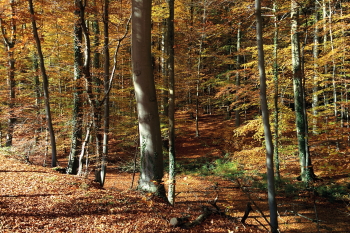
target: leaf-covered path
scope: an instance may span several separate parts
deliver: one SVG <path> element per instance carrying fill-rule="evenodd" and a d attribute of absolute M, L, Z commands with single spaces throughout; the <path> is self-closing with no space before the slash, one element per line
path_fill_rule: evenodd
<path fill-rule="evenodd" d="M 60 174 L 49 168 L 26 164 L 14 159 L 0 155 L 0 177 L 1 181 L 0 204 L 0 232 L 226 232 L 230 229 L 237 229 L 241 231 L 245 231 L 241 224 L 236 225 L 224 217 L 216 215 L 212 215 L 209 220 L 200 225 L 189 230 L 169 227 L 169 220 L 173 217 L 181 217 L 185 214 L 194 219 L 201 214 L 201 208 L 198 204 L 198 199 L 204 196 L 208 201 L 209 187 L 206 193 L 197 193 L 193 192 L 188 196 L 193 202 L 178 203 L 177 207 L 171 207 L 154 197 L 142 194 L 135 191 L 120 191 L 113 189 L 101 189 L 91 181 L 75 176 Z"/>
<path fill-rule="evenodd" d="M 107 177 L 106 188 L 102 189 L 90 179 L 58 173 L 51 169 L 36 165 L 27 164 L 13 158 L 17 156 L 0 153 L 0 232 L 128 232 L 261 232 L 267 232 L 268 225 L 255 206 L 246 221 L 247 226 L 243 226 L 240 221 L 243 216 L 247 203 L 253 200 L 269 219 L 266 192 L 262 189 L 252 187 L 249 183 L 242 182 L 244 193 L 236 182 L 213 176 L 201 176 L 195 173 L 187 173 L 178 174 L 176 189 L 177 194 L 175 207 L 170 206 L 155 197 L 130 190 L 132 174 L 115 169 L 111 166 Z M 350 232 L 350 211 L 348 203 L 331 203 L 324 198 L 306 192 L 292 193 L 282 189 L 277 197 L 279 216 L 280 232 Z M 179 161 L 185 164 L 198 166 L 203 159 L 222 157 L 223 146 L 225 138 L 222 133 L 224 127 L 231 134 L 229 127 L 234 122 L 227 121 L 223 124 L 217 123 L 217 116 L 210 116 L 202 117 L 200 126 L 201 137 L 197 138 L 193 137 L 194 130 L 192 121 L 187 120 L 186 116 L 182 115 L 178 117 L 181 122 L 177 139 Z M 217 205 L 225 215 L 213 214 L 199 225 L 190 229 L 172 228 L 169 223 L 171 218 L 188 216 L 191 222 L 203 213 L 203 206 L 214 209 L 211 203 L 217 197 Z M 252 156 L 234 157 L 248 168 L 250 167 L 264 171 L 264 156 L 256 154 Z M 320 225 L 315 224 L 315 205 Z M 288 161 L 289 173 L 293 161 Z"/>

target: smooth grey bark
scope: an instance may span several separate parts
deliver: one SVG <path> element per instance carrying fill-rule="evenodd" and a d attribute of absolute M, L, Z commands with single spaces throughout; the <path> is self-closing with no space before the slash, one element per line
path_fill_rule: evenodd
<path fill-rule="evenodd" d="M 17 41 L 17 28 L 16 23 L 15 4 L 15 0 L 10 0 L 11 15 L 11 19 L 9 23 L 10 27 L 9 32 L 10 36 L 6 33 L 6 29 L 4 27 L 4 23 L 2 18 L 0 18 L 0 23 L 1 31 L 5 45 L 5 48 L 7 52 L 8 58 L 8 73 L 7 80 L 9 91 L 9 98 L 8 102 L 9 112 L 8 124 L 7 129 L 5 146 L 8 147 L 12 146 L 13 135 L 16 119 L 13 108 L 15 103 L 16 93 L 15 89 L 16 85 L 15 76 L 15 65 L 16 61 L 14 55 L 13 49 Z"/>
<path fill-rule="evenodd" d="M 83 59 L 82 52 L 82 21 L 80 17 L 80 13 L 79 0 L 75 0 L 75 14 L 77 18 L 74 27 L 74 82 L 73 105 L 73 110 L 72 125 L 73 129 L 71 139 L 71 145 L 70 152 L 68 160 L 68 165 L 67 174 L 77 174 L 78 166 L 78 157 L 80 153 L 82 142 L 82 87 L 81 79 L 82 75 Z"/>
<path fill-rule="evenodd" d="M 292 60 L 293 82 L 294 99 L 295 105 L 296 124 L 298 145 L 299 157 L 301 172 L 300 176 L 302 181 L 307 182 L 313 179 L 314 176 L 312 168 L 311 161 L 308 150 L 307 133 L 307 129 L 308 125 L 306 115 L 304 100 L 303 78 L 303 74 L 301 66 L 300 48 L 300 44 L 298 32 L 298 28 L 299 8 L 298 3 L 294 0 L 292 0 L 291 5 L 291 44 Z"/>
<path fill-rule="evenodd" d="M 48 87 L 49 85 L 48 78 L 46 72 L 44 61 L 44 57 L 42 52 L 40 39 L 38 33 L 36 23 L 34 10 L 32 0 L 28 0 L 29 5 L 29 9 L 31 16 L 32 27 L 35 41 L 36 43 L 37 51 L 40 63 L 40 68 L 42 76 L 43 82 L 43 87 L 44 99 L 45 107 L 48 129 L 50 136 L 51 149 L 52 157 L 51 166 L 56 168 L 57 164 L 57 157 L 56 144 L 55 135 L 52 122 L 50 106 L 50 100 Z"/>
<path fill-rule="evenodd" d="M 151 52 L 151 12 L 152 0 L 132 0 L 132 62 L 133 80 L 138 116 L 141 158 L 140 178 L 139 179 L 138 189 L 153 193 L 165 198 L 165 191 L 163 181 L 162 183 L 163 173 L 162 140 L 161 135 L 156 92 L 153 72 Z"/>
<path fill-rule="evenodd" d="M 109 120 L 110 110 L 109 106 L 110 102 L 108 90 L 109 90 L 109 74 L 110 64 L 109 41 L 109 29 L 108 31 L 109 23 L 109 0 L 104 0 L 104 15 L 103 19 L 104 31 L 104 91 L 107 96 L 104 102 L 103 128 L 102 158 L 101 171 L 101 179 L 104 183 L 105 179 L 107 159 L 108 154 L 109 128 Z"/>
<path fill-rule="evenodd" d="M 169 84 L 169 105 L 168 109 L 169 111 L 168 115 L 169 119 L 169 127 L 168 125 L 169 133 L 169 179 L 168 196 L 168 200 L 171 205 L 174 205 L 175 203 L 176 172 L 175 168 L 176 168 L 175 164 L 176 160 L 175 141 L 175 88 L 174 51 L 174 0 L 167 0 L 168 5 L 169 9 L 169 17 L 167 18 L 167 22 L 168 50 L 167 48 L 168 53 L 167 58 L 168 56 L 167 68 L 168 66 Z"/>
<path fill-rule="evenodd" d="M 272 233 L 278 233 L 277 206 L 275 196 L 275 183 L 273 159 L 273 148 L 272 137 L 269 120 L 269 115 L 267 102 L 266 91 L 266 80 L 264 55 L 263 44 L 262 32 L 263 24 L 262 26 L 261 5 L 260 0 L 255 0 L 256 16 L 256 25 L 258 56 L 258 65 L 260 77 L 260 96 L 262 115 L 264 130 L 265 139 L 266 153 L 267 176 L 268 188 L 268 201 L 270 213 L 270 225 Z"/>

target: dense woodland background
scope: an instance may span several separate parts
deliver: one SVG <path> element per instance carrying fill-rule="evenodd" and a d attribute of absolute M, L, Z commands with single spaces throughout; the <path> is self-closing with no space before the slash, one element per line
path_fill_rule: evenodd
<path fill-rule="evenodd" d="M 138 172 L 140 143 L 131 57 L 131 2 L 126 0 L 118 1 L 53 1 L 39 0 L 33 2 L 35 18 L 30 12 L 27 1 L 0 0 L 0 25 L 2 42 L 0 46 L 0 107 L 0 144 L 10 154 L 35 165 L 68 167 L 67 173 L 88 177 L 108 164 L 109 172 Z M 320 182 L 318 193 L 342 203 L 343 212 L 349 216 L 350 133 L 349 98 L 349 23 L 350 3 L 346 1 L 311 1 L 262 1 L 262 16 L 268 105 L 274 146 L 276 185 L 283 190 L 298 186 L 293 184 L 297 179 L 309 182 L 300 172 L 312 168 L 311 180 Z M 256 176 L 264 180 L 266 151 L 259 96 L 260 86 L 256 32 L 255 7 L 253 1 L 179 0 L 174 2 L 174 14 L 175 146 L 178 158 L 176 169 L 179 175 L 191 171 L 198 175 L 217 175 L 233 180 L 247 176 Z M 169 74 L 167 70 L 169 57 L 167 49 L 169 7 L 168 1 L 156 0 L 152 2 L 151 46 L 151 57 L 159 110 L 165 169 L 168 172 L 167 160 L 169 132 Z M 198 139 L 202 144 L 195 154 L 187 155 L 186 140 L 189 144 Z M 40 61 L 33 30 L 35 20 L 41 45 L 44 63 Z M 301 140 L 305 140 L 306 160 L 310 159 L 312 163 L 299 163 Z M 295 42 L 299 47 L 299 69 L 296 73 L 294 50 Z M 299 137 L 297 126 L 300 119 L 304 120 L 303 136 Z M 41 67 L 42 63 L 46 69 L 48 93 L 45 93 L 45 83 Z M 296 85 L 299 90 L 300 102 L 296 104 Z M 312 185 L 313 193 L 317 188 L 318 182 Z M 84 157 L 78 169 L 79 156 Z M 48 120 L 52 121 L 52 132 Z M 48 115 L 48 102 L 51 108 Z M 208 152 L 207 147 L 215 148 Z"/>

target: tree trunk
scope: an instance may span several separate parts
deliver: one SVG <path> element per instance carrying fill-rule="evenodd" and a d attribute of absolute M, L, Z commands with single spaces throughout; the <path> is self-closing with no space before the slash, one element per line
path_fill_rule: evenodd
<path fill-rule="evenodd" d="M 240 54 L 237 54 L 236 61 L 236 67 L 237 71 L 236 74 L 236 78 L 235 82 L 237 90 L 236 93 L 236 101 L 237 103 L 239 98 L 238 94 L 238 91 L 240 87 L 240 75 L 238 70 L 240 69 L 241 63 L 241 58 Z M 241 52 L 240 51 L 241 45 L 241 22 L 240 22 L 238 27 L 237 36 L 237 53 Z M 235 123 L 236 127 L 239 127 L 240 125 L 240 110 L 236 108 L 240 107 L 238 106 L 236 106 L 235 115 Z"/>
<path fill-rule="evenodd" d="M 168 68 L 169 62 L 169 56 L 168 58 L 169 52 L 169 31 L 168 33 L 169 25 L 169 18 L 167 18 L 163 20 L 163 32 L 161 46 L 162 52 L 162 56 L 161 60 L 162 66 L 161 64 L 163 83 L 164 87 L 162 91 L 162 106 L 163 114 L 164 116 L 168 116 L 169 112 L 169 72 Z"/>
<path fill-rule="evenodd" d="M 272 137 L 270 128 L 268 108 L 266 94 L 266 80 L 264 54 L 262 36 L 262 28 L 261 5 L 260 0 L 255 0 L 256 13 L 256 17 L 257 27 L 256 26 L 257 34 L 258 62 L 259 71 L 260 77 L 260 95 L 262 115 L 264 130 L 266 150 L 267 177 L 268 187 L 268 200 L 270 212 L 270 225 L 272 233 L 278 233 L 277 206 L 275 196 L 275 190 L 273 156 L 273 148 Z"/>
<path fill-rule="evenodd" d="M 160 124 L 154 78 L 153 73 L 151 51 L 151 10 L 152 0 L 132 0 L 132 59 L 133 81 L 135 91 L 135 95 L 138 115 L 140 143 L 141 161 L 140 175 L 138 189 L 154 193 L 165 198 L 165 193 L 164 184 L 162 183 L 163 173 L 162 139 L 161 140 Z"/>
<path fill-rule="evenodd" d="M 80 153 L 82 142 L 82 85 L 81 80 L 83 63 L 82 50 L 82 21 L 80 17 L 76 21 L 74 25 L 74 81 L 75 83 L 73 97 L 73 115 L 72 124 L 73 130 L 71 140 L 71 145 L 69 157 L 68 162 L 68 166 L 67 173 L 72 174 L 77 174 L 78 164 L 78 157 Z M 79 0 L 75 0 L 75 4 L 76 10 L 74 11 L 75 15 L 80 16 Z"/>
<path fill-rule="evenodd" d="M 275 169 L 276 179 L 280 181 L 279 162 L 279 152 L 278 148 L 279 134 L 279 118 L 278 97 L 279 93 L 278 72 L 278 34 L 277 13 L 277 2 L 275 1 L 273 5 L 273 11 L 275 15 L 274 18 L 275 22 L 274 23 L 274 47 L 273 51 L 274 61 L 273 67 L 274 81 L 274 125 L 275 123 L 274 130 L 275 137 L 274 146 L 274 157 Z"/>
<path fill-rule="evenodd" d="M 175 147 L 175 95 L 174 64 L 174 0 L 167 0 L 168 5 L 169 9 L 169 16 L 167 20 L 168 50 L 168 61 L 167 68 L 168 66 L 169 84 L 169 115 L 168 113 L 169 121 L 169 179 L 168 196 L 168 200 L 170 204 L 175 205 L 175 191 L 176 183 L 175 174 L 176 176 L 175 163 L 176 156 Z"/>
<path fill-rule="evenodd" d="M 319 16 L 318 7 L 319 3 L 315 1 L 315 19 L 314 26 L 313 49 L 314 69 L 313 81 L 312 94 L 312 106 L 313 124 L 312 128 L 313 130 L 313 134 L 317 134 L 318 132 L 317 126 L 318 120 L 317 122 L 318 109 L 317 111 L 318 103 L 319 99 L 318 98 L 319 80 L 318 73 L 319 73 L 318 68 L 318 63 L 317 65 L 318 59 L 318 53 L 319 47 L 318 49 L 319 39 L 319 31 L 318 26 Z"/>
<path fill-rule="evenodd" d="M 102 154 L 101 175 L 101 179 L 103 182 L 102 186 L 104 183 L 106 171 L 107 158 L 108 154 L 108 146 L 109 136 L 108 138 L 109 130 L 109 117 L 110 113 L 109 104 L 109 85 L 111 85 L 109 82 L 110 55 L 109 52 L 109 32 L 108 28 L 109 24 L 109 0 L 104 0 L 104 16 L 103 20 L 104 28 L 104 91 L 107 96 L 106 97 L 104 104 L 104 113 L 103 120 L 104 124 L 103 129 L 103 149 Z"/>
<path fill-rule="evenodd" d="M 307 132 L 307 123 L 305 114 L 306 114 L 304 102 L 304 95 L 302 71 L 301 67 L 300 50 L 300 45 L 298 32 L 298 28 L 299 8 L 297 2 L 294 0 L 291 3 L 291 39 L 292 61 L 293 79 L 294 99 L 295 105 L 296 123 L 297 135 L 299 151 L 299 156 L 301 171 L 301 180 L 305 182 L 309 182 L 312 178 L 313 174 L 311 166 L 311 161 L 308 155 Z"/>
<path fill-rule="evenodd" d="M 16 118 L 14 115 L 14 109 L 13 111 L 16 96 L 15 91 L 16 84 L 15 79 L 15 65 L 16 61 L 14 55 L 13 49 L 16 43 L 17 32 L 16 19 L 17 17 L 15 11 L 15 0 L 10 0 L 11 15 L 11 19 L 9 23 L 10 27 L 9 31 L 12 38 L 8 38 L 2 17 L 0 20 L 1 32 L 4 40 L 5 46 L 8 56 L 8 77 L 7 79 L 9 91 L 9 101 L 8 99 L 9 114 L 7 131 L 5 147 L 9 147 L 12 146 L 12 142 L 14 129 Z"/>
<path fill-rule="evenodd" d="M 34 37 L 36 44 L 38 55 L 40 63 L 40 67 L 42 75 L 43 81 L 43 87 L 45 108 L 48 128 L 50 136 L 51 147 L 52 153 L 52 159 L 51 166 L 56 168 L 57 164 L 57 159 L 56 144 L 52 121 L 51 117 L 50 102 L 48 86 L 49 86 L 48 79 L 45 68 L 44 59 L 43 53 L 42 52 L 40 39 L 37 30 L 36 22 L 35 18 L 33 5 L 32 0 L 28 0 L 30 13 L 31 15 L 32 25 Z"/>

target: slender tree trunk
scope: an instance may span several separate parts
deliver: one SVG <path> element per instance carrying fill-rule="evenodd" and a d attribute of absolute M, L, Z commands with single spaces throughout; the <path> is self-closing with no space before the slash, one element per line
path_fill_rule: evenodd
<path fill-rule="evenodd" d="M 111 85 L 109 82 L 109 71 L 110 65 L 109 42 L 109 28 L 108 30 L 109 22 L 109 0 L 104 0 L 104 16 L 103 20 L 104 28 L 104 91 L 107 96 L 106 97 L 104 104 L 104 113 L 103 120 L 104 124 L 103 131 L 103 145 L 102 158 L 101 175 L 101 179 L 104 183 L 106 171 L 108 151 L 109 131 L 109 118 L 110 112 L 109 103 L 110 105 L 109 98 L 109 85 Z"/>
<path fill-rule="evenodd" d="M 237 36 L 237 54 L 238 52 L 236 59 L 236 67 L 237 71 L 236 74 L 236 78 L 235 82 L 237 90 L 236 93 L 236 100 L 237 102 L 239 98 L 238 94 L 238 91 L 240 87 L 240 75 L 239 71 L 241 64 L 241 57 L 239 53 L 241 48 L 241 22 L 240 22 L 238 27 Z M 236 106 L 235 115 L 235 123 L 236 127 L 240 126 L 240 110 L 236 108 L 240 107 L 238 106 Z"/>
<path fill-rule="evenodd" d="M 41 99 L 40 84 L 39 75 L 37 74 L 39 69 L 39 62 L 37 53 L 34 53 L 32 58 L 33 64 L 34 82 L 34 92 L 36 100 L 36 105 L 37 109 L 36 112 L 36 116 L 37 122 L 40 122 L 41 120 L 40 114 L 41 104 Z M 35 145 L 38 141 L 38 137 L 40 130 L 41 132 L 41 126 L 39 129 L 39 125 L 36 125 L 34 131 L 34 137 Z"/>
<path fill-rule="evenodd" d="M 328 37 L 326 20 L 327 18 L 327 11 L 326 0 L 322 0 L 322 4 L 323 20 L 323 55 L 326 55 L 328 51 L 327 45 L 328 43 Z M 323 92 L 324 101 L 324 105 L 326 106 L 329 104 L 328 89 L 327 91 L 328 85 L 328 76 L 327 78 L 328 70 L 328 66 L 326 63 L 324 66 L 324 73 L 325 77 L 324 79 L 325 87 L 323 87 L 327 90 Z M 327 119 L 327 116 L 326 117 Z"/>
<path fill-rule="evenodd" d="M 279 117 L 278 98 L 279 92 L 278 71 L 278 36 L 279 32 L 277 20 L 277 2 L 275 1 L 273 5 L 273 11 L 275 15 L 274 20 L 275 20 L 274 25 L 274 47 L 273 51 L 274 61 L 273 67 L 274 81 L 274 130 L 275 137 L 274 146 L 274 157 L 275 169 L 276 179 L 280 181 L 279 162 L 279 152 L 278 148 L 279 134 Z"/>
<path fill-rule="evenodd" d="M 33 5 L 32 0 L 28 0 L 30 13 L 31 15 L 32 25 L 34 37 L 36 44 L 38 55 L 40 63 L 40 67 L 42 75 L 43 81 L 43 87 L 45 106 L 47 122 L 50 138 L 52 154 L 52 160 L 51 165 L 52 167 L 56 167 L 57 163 L 57 159 L 56 144 L 54 131 L 51 117 L 50 102 L 48 86 L 49 86 L 48 79 L 45 68 L 44 59 L 43 53 L 42 52 L 40 39 L 37 30 L 36 22 L 35 18 Z"/>
<path fill-rule="evenodd" d="M 101 95 L 101 86 L 102 82 L 100 78 L 101 58 L 101 53 L 99 52 L 100 40 L 100 30 L 99 23 L 98 19 L 94 19 L 92 22 L 92 30 L 94 34 L 93 44 L 94 48 L 94 51 L 92 61 L 92 76 L 93 86 L 95 86 L 96 94 L 96 105 L 100 105 L 99 104 L 98 100 Z M 102 117 L 101 108 L 97 107 L 96 109 L 94 121 L 94 125 L 95 145 L 96 155 L 99 156 L 103 153 L 102 150 L 102 139 L 103 135 L 101 131 L 101 121 Z M 94 0 L 94 7 L 96 8 L 97 6 L 96 0 Z M 96 9 L 95 15 L 95 17 L 98 17 L 98 13 Z"/>
<path fill-rule="evenodd" d="M 170 204 L 175 205 L 175 192 L 176 182 L 175 175 L 176 177 L 175 162 L 176 157 L 175 146 L 175 80 L 174 75 L 175 77 L 174 62 L 174 0 L 167 0 L 168 5 L 169 9 L 169 16 L 167 20 L 168 50 L 168 65 L 167 63 L 169 78 L 169 115 L 168 113 L 169 121 L 169 179 L 168 196 L 168 200 Z"/>
<path fill-rule="evenodd" d="M 195 136 L 198 137 L 200 136 L 199 129 L 199 80 L 197 80 L 196 91 L 196 108 L 195 113 L 196 111 L 195 119 L 196 129 Z"/>
<path fill-rule="evenodd" d="M 163 173 L 162 138 L 161 140 L 160 124 L 154 78 L 153 73 L 151 51 L 151 0 L 132 0 L 132 60 L 133 78 L 138 116 L 140 141 L 141 161 L 140 175 L 138 189 L 154 193 L 165 198 L 165 189 L 162 181 Z"/>
<path fill-rule="evenodd" d="M 332 57 L 332 77 L 333 95 L 333 100 L 334 114 L 336 121 L 337 119 L 338 114 L 337 103 L 337 97 L 336 78 L 336 64 L 334 56 L 334 47 L 333 36 L 333 32 L 332 23 L 333 25 L 332 18 L 332 6 L 330 0 L 329 2 L 329 33 L 331 50 L 332 54 L 331 59 Z"/>
<path fill-rule="evenodd" d="M 169 56 L 169 31 L 168 33 L 169 25 L 169 18 L 167 18 L 163 20 L 162 30 L 163 28 L 162 43 L 161 41 L 162 47 L 162 56 L 161 60 L 162 66 L 161 64 L 162 71 L 163 83 L 164 87 L 162 91 L 162 106 L 163 114 L 164 116 L 168 116 L 169 112 L 169 72 L 168 68 L 169 60 L 168 54 Z"/>
<path fill-rule="evenodd" d="M 15 91 L 16 84 L 15 77 L 15 65 L 16 61 L 14 57 L 14 52 L 13 52 L 17 39 L 17 32 L 16 19 L 17 17 L 15 13 L 15 0 L 10 0 L 11 15 L 11 19 L 9 23 L 9 34 L 4 26 L 3 18 L 0 18 L 0 22 L 1 32 L 4 40 L 5 46 L 8 56 L 8 76 L 7 80 L 9 91 L 9 101 L 8 99 L 9 114 L 5 146 L 8 147 L 12 146 L 13 135 L 16 119 L 14 115 L 14 107 L 16 94 Z M 11 38 L 7 35 L 10 34 Z"/>
<path fill-rule="evenodd" d="M 270 212 L 270 225 L 272 233 L 278 233 L 277 206 L 275 196 L 275 189 L 273 157 L 273 149 L 272 136 L 270 128 L 268 107 L 267 103 L 266 90 L 266 80 L 265 67 L 262 33 L 262 28 L 261 5 L 260 0 L 255 0 L 256 14 L 257 28 L 256 26 L 257 34 L 258 60 L 258 64 L 260 76 L 260 97 L 261 103 L 262 117 L 264 128 L 265 141 L 266 149 L 267 179 L 268 185 L 268 200 Z"/>
<path fill-rule="evenodd" d="M 197 68 L 197 83 L 196 102 L 196 117 L 195 115 L 196 131 L 195 136 L 198 137 L 199 137 L 199 91 L 199 85 L 200 81 L 202 64 L 203 60 L 202 53 L 203 53 L 204 41 L 206 37 L 205 32 L 205 27 L 207 19 L 207 0 L 204 0 L 203 5 L 202 25 L 202 32 L 200 37 L 199 46 Z"/>
<path fill-rule="evenodd" d="M 68 162 L 68 168 L 67 173 L 72 174 L 77 174 L 78 164 L 78 157 L 80 153 L 82 142 L 82 82 L 81 80 L 83 63 L 82 48 L 82 21 L 80 17 L 80 13 L 79 0 L 75 0 L 75 13 L 78 17 L 74 25 L 74 81 L 73 106 L 73 115 L 72 124 L 73 130 L 71 140 L 71 145 L 69 157 Z"/>
<path fill-rule="evenodd" d="M 318 49 L 319 39 L 319 33 L 318 22 L 320 17 L 319 16 L 318 5 L 320 4 L 317 2 L 315 2 L 315 20 L 314 24 L 315 26 L 314 30 L 313 43 L 313 49 L 314 69 L 313 81 L 312 94 L 312 106 L 313 124 L 312 129 L 313 127 L 313 134 L 317 134 L 318 129 L 317 128 L 318 120 L 317 122 L 318 109 L 317 111 L 318 105 L 318 100 L 319 102 L 318 93 L 319 85 L 318 66 L 317 62 L 318 62 L 318 53 L 319 47 Z"/>
<path fill-rule="evenodd" d="M 9 51 L 13 49 L 12 45 L 11 47 L 7 46 L 8 48 L 9 62 L 9 68 L 8 77 L 7 82 L 8 80 L 9 94 L 9 102 L 8 107 L 9 105 L 9 111 L 8 126 L 6 138 L 6 147 L 8 147 L 12 146 L 13 135 L 16 119 L 16 118 L 14 114 L 14 109 L 16 94 L 15 89 L 16 85 L 15 76 L 15 61 L 14 56 L 12 51 Z"/>

